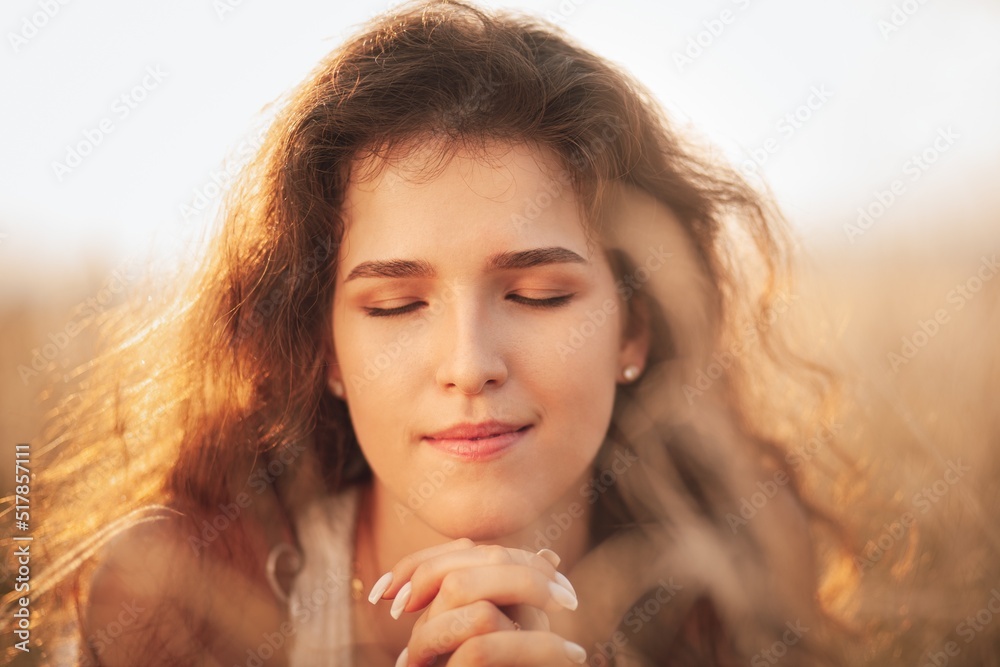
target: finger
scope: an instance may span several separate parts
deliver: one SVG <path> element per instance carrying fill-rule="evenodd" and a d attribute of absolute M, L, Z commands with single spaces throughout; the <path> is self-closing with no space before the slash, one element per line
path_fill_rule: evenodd
<path fill-rule="evenodd" d="M 391 570 L 380 577 L 373 587 L 369 595 L 369 600 L 373 605 L 381 598 L 394 598 L 402 587 L 408 582 L 413 572 L 421 563 L 430 558 L 453 551 L 468 550 L 477 545 L 469 538 L 461 538 L 456 540 L 422 550 L 408 555 L 399 561 Z"/>
<path fill-rule="evenodd" d="M 496 632 L 472 637 L 456 649 L 448 663 L 448 667 L 487 667 L 491 666 L 518 667 L 566 666 L 584 664 L 587 659 L 586 651 L 579 645 L 568 641 L 553 633 L 522 631 L 513 633 L 505 632 Z"/>
<path fill-rule="evenodd" d="M 550 579 L 555 581 L 571 591 L 575 596 L 575 591 L 564 575 L 558 573 L 548 560 L 531 552 L 494 545 L 482 545 L 470 549 L 445 553 L 425 560 L 414 570 L 410 578 L 411 585 L 409 609 L 420 609 L 430 602 L 438 593 L 442 581 L 449 573 L 469 568 L 493 565 L 516 565 L 534 568 Z"/>
<path fill-rule="evenodd" d="M 501 606 L 500 611 L 513 621 L 523 630 L 528 630 L 549 631 L 551 628 L 548 614 L 538 608 L 528 605 L 515 605 L 513 606 Z"/>
<path fill-rule="evenodd" d="M 544 558 L 550 562 L 553 567 L 558 567 L 559 563 L 561 562 L 561 558 L 553 551 L 547 548 L 543 548 L 537 552 L 537 555 Z"/>
<path fill-rule="evenodd" d="M 471 637 L 492 632 L 510 632 L 519 630 L 514 622 L 495 605 L 485 600 L 479 600 L 460 608 L 450 610 L 429 619 L 425 613 L 420 619 L 425 621 L 414 626 L 407 646 L 410 665 L 430 665 L 435 657 L 451 653 Z"/>
<path fill-rule="evenodd" d="M 432 617 L 447 610 L 461 607 L 478 600 L 488 600 L 499 606 L 504 605 L 527 604 L 546 611 L 573 610 L 578 606 L 577 595 L 536 569 L 517 565 L 488 565 L 480 567 L 455 570 L 445 575 L 428 608 L 428 614 Z M 404 611 L 417 611 L 423 608 L 415 603 L 407 588 L 391 611 L 396 619 Z"/>

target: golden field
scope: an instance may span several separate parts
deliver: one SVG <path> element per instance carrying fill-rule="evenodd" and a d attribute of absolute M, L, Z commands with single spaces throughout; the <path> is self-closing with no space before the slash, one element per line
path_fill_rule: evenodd
<path fill-rule="evenodd" d="M 858 543 L 853 572 L 840 573 L 858 584 L 842 611 L 867 638 L 857 645 L 856 665 L 979 666 L 1000 664 L 1000 616 L 989 608 L 1000 609 L 1000 430 L 1000 274 L 995 264 L 995 245 L 878 247 L 873 243 L 823 252 L 813 249 L 802 265 L 791 326 L 802 336 L 798 347 L 835 369 L 844 384 L 840 434 L 847 463 L 822 452 L 806 463 L 806 477 L 813 479 Z M 87 359 L 93 340 L 93 320 L 112 307 L 90 299 L 111 285 L 113 268 L 96 261 L 81 274 L 54 279 L 46 292 L 0 303 L 0 452 L 0 494 L 13 493 L 13 444 L 31 441 L 36 454 L 42 444 L 35 439 L 45 409 L 53 403 L 38 398 L 47 381 L 55 380 L 56 392 L 65 391 L 73 369 Z M 10 589 L 12 556 L 2 554 L 0 589 Z M 37 353 L 46 358 L 37 374 L 31 363 Z M 5 506 L 5 531 L 13 518 Z"/>

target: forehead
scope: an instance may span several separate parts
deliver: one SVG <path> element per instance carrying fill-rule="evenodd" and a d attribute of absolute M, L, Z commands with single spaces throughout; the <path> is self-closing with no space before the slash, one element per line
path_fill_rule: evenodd
<path fill-rule="evenodd" d="M 341 245 L 341 267 L 350 262 L 390 257 L 437 256 L 453 261 L 503 250 L 551 246 L 566 246 L 589 259 L 593 251 L 588 243 L 589 233 L 567 173 L 555 153 L 532 144 L 496 141 L 474 151 L 463 148 L 446 149 L 435 143 L 414 144 L 384 160 L 376 155 L 357 162 L 352 172 L 343 203 L 344 241 Z"/>

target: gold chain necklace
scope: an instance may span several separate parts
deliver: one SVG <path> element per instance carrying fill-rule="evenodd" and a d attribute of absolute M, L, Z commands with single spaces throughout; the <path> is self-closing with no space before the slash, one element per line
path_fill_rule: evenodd
<path fill-rule="evenodd" d="M 268 554 L 265 565 L 266 577 L 272 590 L 278 599 L 287 604 L 289 601 L 291 585 L 284 585 L 279 579 L 291 579 L 297 575 L 303 564 L 302 553 L 296 545 L 287 541 L 280 541 L 274 545 Z M 352 561 L 351 594 L 353 601 L 363 600 L 365 587 L 361 574 L 359 559 L 361 548 L 362 523 L 367 523 L 367 518 L 359 511 L 357 515 L 352 546 Z M 288 563 L 286 568 L 282 568 L 279 575 L 279 563 L 283 556 L 288 556 Z M 363 490 L 359 495 L 359 502 L 363 502 Z"/>
<path fill-rule="evenodd" d="M 361 570 L 359 557 L 362 551 L 362 537 L 367 537 L 370 532 L 369 507 L 365 486 L 358 491 L 359 508 L 356 514 L 356 520 L 353 544 L 353 564 L 351 584 L 351 592 L 353 600 L 357 602 L 364 598 L 365 586 L 361 576 Z M 363 530 L 366 526 L 369 530 Z"/>

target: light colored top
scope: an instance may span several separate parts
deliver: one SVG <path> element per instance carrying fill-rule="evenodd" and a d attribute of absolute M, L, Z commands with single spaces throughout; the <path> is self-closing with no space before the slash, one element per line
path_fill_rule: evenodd
<path fill-rule="evenodd" d="M 293 629 L 289 667 L 351 667 L 353 663 L 353 630 L 351 584 L 353 573 L 354 540 L 359 491 L 357 487 L 350 487 L 338 493 L 313 502 L 295 520 L 303 561 L 302 567 L 294 580 L 289 596 L 289 610 Z"/>

